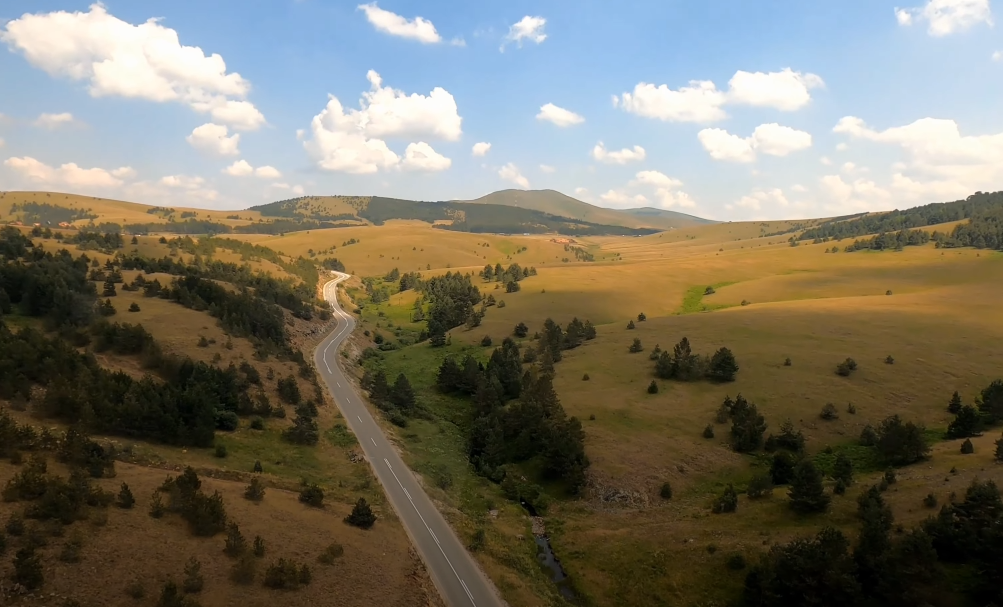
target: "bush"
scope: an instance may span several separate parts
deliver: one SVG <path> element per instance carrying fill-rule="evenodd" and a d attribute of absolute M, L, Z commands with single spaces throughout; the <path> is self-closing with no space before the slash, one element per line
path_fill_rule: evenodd
<path fill-rule="evenodd" d="M 853 415 L 856 413 L 856 408 L 852 403 L 848 403 L 847 409 L 847 413 Z"/>
<path fill-rule="evenodd" d="M 490 347 L 492 344 L 492 339 L 490 336 L 486 335 L 481 339 L 480 343 L 482 347 Z"/>
<path fill-rule="evenodd" d="M 365 499 L 360 497 L 350 514 L 345 518 L 345 522 L 349 524 L 360 528 L 367 529 L 371 528 L 376 521 L 376 517 Z"/>
<path fill-rule="evenodd" d="M 303 585 L 309 584 L 311 580 L 312 576 L 308 568 L 305 564 L 299 565 L 294 561 L 281 558 L 267 567 L 263 583 L 267 587 L 275 589 L 296 589 Z"/>
<path fill-rule="evenodd" d="M 875 445 L 882 460 L 889 465 L 898 466 L 911 464 L 926 458 L 930 449 L 923 436 L 924 428 L 911 422 L 904 422 L 896 415 L 895 415 L 884 420 L 877 432 L 877 440 Z"/>
<path fill-rule="evenodd" d="M 249 554 L 244 553 L 237 559 L 232 568 L 230 574 L 230 579 L 235 583 L 242 585 L 250 585 L 254 581 L 256 566 L 256 559 Z"/>
<path fill-rule="evenodd" d="M 266 548 L 264 540 L 259 536 L 255 536 L 253 543 L 252 550 L 254 556 L 259 558 L 265 555 Z"/>
<path fill-rule="evenodd" d="M 820 417 L 824 420 L 834 420 L 839 418 L 838 413 L 835 406 L 831 403 L 826 403 L 828 404 L 824 405 L 820 413 Z"/>
<path fill-rule="evenodd" d="M 885 363 L 890 365 L 895 363 L 894 358 L 890 355 L 888 355 L 884 361 Z"/>
<path fill-rule="evenodd" d="M 146 589 L 141 580 L 138 579 L 131 582 L 126 586 L 125 591 L 127 595 L 137 601 L 145 597 L 146 593 Z"/>
<path fill-rule="evenodd" d="M 730 382 L 735 380 L 735 376 L 739 368 L 732 352 L 727 347 L 722 347 L 711 357 L 709 368 L 707 375 L 711 380 L 721 382 Z"/>
<path fill-rule="evenodd" d="M 214 456 L 217 458 L 225 458 L 227 455 L 227 449 L 225 445 L 221 443 L 217 443 L 214 450 Z"/>
<path fill-rule="evenodd" d="M 328 565 L 333 565 L 336 559 L 340 558 L 344 553 L 344 549 L 342 545 L 338 543 L 332 543 L 319 555 L 317 560 L 323 564 Z"/>
<path fill-rule="evenodd" d="M 937 504 L 937 500 L 934 494 L 930 493 L 923 500 L 923 505 L 927 508 L 931 509 L 936 508 Z"/>
<path fill-rule="evenodd" d="M 640 338 L 634 338 L 632 343 L 628 349 L 630 353 L 638 353 L 644 350 Z"/>
<path fill-rule="evenodd" d="M 703 431 L 702 436 L 707 439 L 713 439 L 715 436 L 714 429 L 712 424 L 708 424 Z"/>
<path fill-rule="evenodd" d="M 668 500 L 672 498 L 673 492 L 670 483 L 667 481 L 661 486 L 659 494 L 662 499 Z"/>
<path fill-rule="evenodd" d="M 311 484 L 304 487 L 300 492 L 299 497 L 299 501 L 309 506 L 319 508 L 323 507 L 324 493 L 322 489 L 316 484 Z"/>
<path fill-rule="evenodd" d="M 249 485 L 245 488 L 244 495 L 245 499 L 256 502 L 259 502 L 263 500 L 265 493 L 265 487 L 259 477 L 253 477 Z"/>
<path fill-rule="evenodd" d="M 254 430 L 264 430 L 264 423 L 262 417 L 256 417 L 251 420 L 250 424 L 250 428 Z"/>
<path fill-rule="evenodd" d="M 161 497 L 159 491 L 155 490 L 152 495 L 150 508 L 149 510 L 149 514 L 152 518 L 159 519 L 165 514 L 166 510 Z"/>
<path fill-rule="evenodd" d="M 852 372 L 857 369 L 857 363 L 851 358 L 847 358 L 846 360 L 838 364 L 836 368 L 836 373 L 841 376 L 846 377 L 850 376 Z"/>
<path fill-rule="evenodd" d="M 528 334 L 528 328 L 526 324 L 520 321 L 515 327 L 513 332 L 515 336 L 521 338 L 525 338 Z"/>
<path fill-rule="evenodd" d="M 29 590 L 37 590 L 42 586 L 44 579 L 40 556 L 36 554 L 34 548 L 29 547 L 25 547 L 18 550 L 13 561 L 14 571 L 12 578 L 14 582 L 23 586 Z"/>
<path fill-rule="evenodd" d="M 201 572 L 201 563 L 195 557 L 191 557 L 186 564 L 184 568 L 184 572 L 185 576 L 182 584 L 182 588 L 185 593 L 200 593 L 204 586 L 204 578 Z"/>
<path fill-rule="evenodd" d="M 9 536 L 19 537 L 24 535 L 26 528 L 24 521 L 21 515 L 15 513 L 10 515 L 4 529 Z"/>
<path fill-rule="evenodd" d="M 590 379 L 589 374 L 587 373 L 585 373 L 582 378 L 583 381 L 589 381 Z"/>
<path fill-rule="evenodd" d="M 791 358 L 787 357 L 784 362 L 784 366 L 792 366 L 792 362 Z"/>
<path fill-rule="evenodd" d="M 861 433 L 859 441 L 860 445 L 869 447 L 877 444 L 878 438 L 877 432 L 875 430 L 872 426 L 868 424 L 864 428 Z"/>
<path fill-rule="evenodd" d="M 974 453 L 974 448 L 973 444 L 970 439 L 966 439 L 961 445 L 960 452 L 963 454 L 970 454 Z"/>
<path fill-rule="evenodd" d="M 743 570 L 746 566 L 746 560 L 743 555 L 736 553 L 731 555 L 728 559 L 726 563 L 728 569 L 735 571 Z"/>
<path fill-rule="evenodd" d="M 758 499 L 771 496 L 773 489 L 773 482 L 770 474 L 759 474 L 753 478 L 750 482 L 747 490 L 747 494 L 750 499 Z"/>
<path fill-rule="evenodd" d="M 736 492 L 731 484 L 729 484 L 722 495 L 715 500 L 712 507 L 712 512 L 716 514 L 723 513 L 731 513 L 736 511 L 738 501 L 738 497 Z"/>
<path fill-rule="evenodd" d="M 647 389 L 648 394 L 657 394 L 659 390 L 659 388 L 655 380 L 652 380 L 649 385 Z"/>
<path fill-rule="evenodd" d="M 134 497 L 127 483 L 123 482 L 118 496 L 117 503 L 118 507 L 125 509 L 131 509 L 135 503 Z"/>
<path fill-rule="evenodd" d="M 884 473 L 883 480 L 889 485 L 897 483 L 897 476 L 895 470 L 889 467 Z"/>
<path fill-rule="evenodd" d="M 637 319 L 639 322 L 643 322 L 646 321 L 646 315 L 642 312 L 637 315 Z"/>
<path fill-rule="evenodd" d="M 131 303 L 128 309 L 129 312 L 138 312 L 140 311 L 140 307 L 137 303 L 133 302 L 134 303 Z"/>
<path fill-rule="evenodd" d="M 629 330 L 635 329 L 635 325 L 633 320 L 632 320 L 630 321 L 629 321 L 626 328 Z"/>
<path fill-rule="evenodd" d="M 244 553 L 247 547 L 246 541 L 237 524 L 231 522 L 227 528 L 227 536 L 225 540 L 224 553 L 231 557 L 236 557 Z"/>

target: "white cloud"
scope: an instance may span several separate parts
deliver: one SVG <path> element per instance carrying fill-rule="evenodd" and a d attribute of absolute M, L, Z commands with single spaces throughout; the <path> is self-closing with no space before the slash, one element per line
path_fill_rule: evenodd
<path fill-rule="evenodd" d="M 42 113 L 33 123 L 34 126 L 51 130 L 54 130 L 62 126 L 71 125 L 75 123 L 75 119 L 71 113 L 67 112 L 57 114 L 47 113 Z"/>
<path fill-rule="evenodd" d="M 427 44 L 440 43 L 442 39 L 431 22 L 419 16 L 411 20 L 378 7 L 376 2 L 360 5 L 356 8 L 365 12 L 367 20 L 379 31 L 395 36 L 415 40 Z"/>
<path fill-rule="evenodd" d="M 575 195 L 581 198 L 588 198 L 590 197 L 588 189 L 583 187 L 576 187 L 574 191 Z"/>
<path fill-rule="evenodd" d="M 619 97 L 613 96 L 614 106 L 640 116 L 664 121 L 706 123 L 721 120 L 727 116 L 721 107 L 725 101 L 725 94 L 718 90 L 712 81 L 691 81 L 688 86 L 675 90 L 669 89 L 667 85 L 656 86 L 652 84 L 641 82 L 635 86 L 633 93 L 624 93 Z"/>
<path fill-rule="evenodd" d="M 225 168 L 222 172 L 231 176 L 247 176 L 252 174 L 254 170 L 252 166 L 245 160 L 241 159 L 236 161 L 231 165 Z"/>
<path fill-rule="evenodd" d="M 438 86 L 427 96 L 411 94 L 381 86 L 382 80 L 375 71 L 369 70 L 367 77 L 371 84 L 371 90 L 363 94 L 359 109 L 344 109 L 337 97 L 331 96 L 325 109 L 311 120 L 312 139 L 304 142 L 304 146 L 315 158 L 319 167 L 326 170 L 360 174 L 373 173 L 398 166 L 400 159 L 386 144 L 384 137 L 416 137 L 421 136 L 450 141 L 457 141 L 462 133 L 461 121 L 453 95 Z"/>
<path fill-rule="evenodd" d="M 472 147 L 472 155 L 476 157 L 482 157 L 487 154 L 491 147 L 491 143 L 485 142 L 477 142 Z"/>
<path fill-rule="evenodd" d="M 830 166 L 832 164 L 832 160 L 825 156 L 824 156 L 819 159 L 819 160 L 821 164 L 826 166 Z"/>
<path fill-rule="evenodd" d="M 729 82 L 728 92 L 719 90 L 713 81 L 694 80 L 677 90 L 670 89 L 666 84 L 657 86 L 642 82 L 636 85 L 633 92 L 611 97 L 614 106 L 643 117 L 675 122 L 710 123 L 726 119 L 727 115 L 723 108 L 726 104 L 740 104 L 773 108 L 783 111 L 793 111 L 804 107 L 811 100 L 810 89 L 824 86 L 824 82 L 819 76 L 809 73 L 803 74 L 784 67 L 781 71 L 768 73 L 737 71 Z"/>
<path fill-rule="evenodd" d="M 995 61 L 999 61 L 1003 60 L 1003 51 L 995 51 L 992 56 L 992 60 Z"/>
<path fill-rule="evenodd" d="M 655 186 L 661 188 L 676 188 L 683 185 L 682 181 L 668 176 L 658 171 L 650 170 L 637 172 L 634 183 Z"/>
<path fill-rule="evenodd" d="M 591 153 L 592 157 L 596 160 L 608 164 L 616 164 L 623 165 L 632 162 L 643 161 L 646 156 L 645 150 L 640 146 L 636 145 L 631 148 L 624 148 L 618 151 L 607 151 L 602 141 L 596 144 Z"/>
<path fill-rule="evenodd" d="M 57 168 L 44 164 L 33 157 L 11 157 L 4 161 L 5 166 L 9 167 L 31 182 L 51 186 L 69 186 L 75 188 L 91 190 L 97 188 L 113 188 L 123 185 L 122 177 L 134 175 L 134 171 L 129 167 L 123 167 L 110 171 L 100 168 L 85 169 L 74 163 L 66 163 Z"/>
<path fill-rule="evenodd" d="M 836 149 L 838 151 L 845 151 L 849 148 L 848 144 L 844 143 L 841 143 L 837 144 Z"/>
<path fill-rule="evenodd" d="M 224 59 L 218 54 L 206 56 L 200 47 L 181 45 L 177 31 L 160 25 L 156 18 L 134 26 L 111 15 L 101 3 L 90 5 L 89 12 L 57 12 L 24 15 L 7 23 L 0 37 L 11 49 L 24 55 L 28 62 L 52 75 L 88 82 L 92 97 L 115 96 L 144 99 L 156 102 L 181 102 L 202 113 L 210 113 L 215 121 L 223 122 L 242 130 L 253 130 L 264 124 L 264 118 L 251 103 L 243 101 L 250 89 L 250 83 L 235 72 L 228 73 Z"/>
<path fill-rule="evenodd" d="M 538 16 L 524 16 L 520 21 L 512 25 L 504 39 L 500 49 L 503 53 L 505 47 L 508 43 L 513 42 L 520 48 L 524 39 L 540 45 L 548 36 L 543 32 L 546 24 L 546 19 Z"/>
<path fill-rule="evenodd" d="M 755 161 L 757 152 L 775 156 L 785 156 L 793 152 L 803 150 L 811 146 L 811 134 L 773 123 L 758 126 L 750 137 L 744 138 L 730 133 L 724 129 L 710 128 L 701 130 L 698 134 L 698 139 L 711 156 L 717 160 L 746 163 Z"/>
<path fill-rule="evenodd" d="M 797 193 L 805 193 L 808 191 L 806 187 L 802 185 L 798 184 L 791 186 L 791 190 Z"/>
<path fill-rule="evenodd" d="M 789 68 L 785 68 L 779 72 L 766 73 L 738 71 L 729 82 L 728 101 L 732 103 L 773 108 L 784 111 L 798 110 L 808 104 L 811 98 L 809 89 L 825 86 L 823 80 L 815 74 L 802 74 Z"/>
<path fill-rule="evenodd" d="M 276 179 L 281 177 L 281 172 L 269 165 L 264 165 L 266 166 L 261 166 L 255 169 L 254 174 L 258 177 L 264 179 Z"/>
<path fill-rule="evenodd" d="M 405 151 L 405 155 L 402 164 L 402 169 L 415 171 L 436 172 L 446 170 L 451 166 L 451 160 L 436 152 L 431 146 L 424 142 L 416 142 L 408 145 Z"/>
<path fill-rule="evenodd" d="M 501 168 L 498 172 L 499 177 L 507 181 L 509 181 L 518 185 L 523 189 L 529 189 L 530 187 L 529 181 L 524 177 L 516 166 L 510 162 Z"/>
<path fill-rule="evenodd" d="M 548 121 L 562 128 L 579 124 L 585 121 L 584 117 L 566 109 L 557 106 L 551 103 L 548 103 L 540 107 L 540 111 L 536 116 L 537 120 Z"/>
<path fill-rule="evenodd" d="M 686 208 L 696 207 L 696 203 L 687 193 L 678 189 L 683 185 L 682 181 L 655 170 L 647 170 L 636 173 L 634 178 L 622 189 L 611 189 L 599 197 L 606 205 L 621 208 L 630 208 L 649 205 L 652 198 L 657 201 L 658 206 L 665 208 L 681 207 Z M 588 192 L 583 188 L 575 192 L 584 197 Z"/>
<path fill-rule="evenodd" d="M 827 208 L 838 211 L 855 210 L 879 210 L 885 207 L 892 198 L 891 193 L 885 189 L 878 186 L 872 180 L 860 179 L 847 183 L 840 175 L 827 175 L 820 179 L 821 192 L 829 201 Z"/>
<path fill-rule="evenodd" d="M 186 137 L 186 141 L 193 147 L 201 151 L 220 156 L 231 156 L 240 154 L 238 148 L 240 137 L 239 133 L 228 136 L 228 130 L 227 126 L 210 123 L 206 123 L 194 129 L 190 135 Z"/>
<path fill-rule="evenodd" d="M 3 147 L 5 144 L 5 140 L 4 142 L 3 138 L 0 138 L 0 147 Z"/>
<path fill-rule="evenodd" d="M 556 172 L 556 168 L 552 166 L 544 164 L 540 164 L 539 167 L 540 171 L 544 173 L 552 173 Z"/>
<path fill-rule="evenodd" d="M 182 189 L 198 189 L 204 184 L 205 180 L 201 177 L 197 176 L 177 175 L 163 176 L 159 181 L 160 184 L 168 187 Z"/>
<path fill-rule="evenodd" d="M 292 188 L 292 192 L 297 195 L 303 195 L 305 191 L 302 185 L 294 185 Z"/>
<path fill-rule="evenodd" d="M 928 25 L 928 34 L 935 37 L 940 37 L 965 31 L 982 22 L 992 27 L 993 21 L 989 0 L 929 0 L 923 7 L 911 8 L 896 8 L 895 12 L 898 23 L 903 26 L 909 26 L 918 21 L 926 21 Z"/>
<path fill-rule="evenodd" d="M 642 194 L 631 195 L 621 191 L 611 189 L 605 193 L 600 195 L 600 199 L 606 203 L 620 207 L 628 205 L 645 205 L 649 200 Z"/>

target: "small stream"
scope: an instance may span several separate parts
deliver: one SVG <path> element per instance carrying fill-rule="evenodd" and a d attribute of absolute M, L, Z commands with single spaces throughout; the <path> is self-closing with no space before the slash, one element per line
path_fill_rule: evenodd
<path fill-rule="evenodd" d="M 537 533 L 534 529 L 534 539 L 538 549 L 537 554 L 540 563 L 549 570 L 551 579 L 557 586 L 562 597 L 569 601 L 574 601 L 577 597 L 568 583 L 569 579 L 558 558 L 554 552 L 548 538 L 545 533 Z M 523 500 L 519 500 L 521 505 L 534 518 L 540 518 L 532 505 Z"/>

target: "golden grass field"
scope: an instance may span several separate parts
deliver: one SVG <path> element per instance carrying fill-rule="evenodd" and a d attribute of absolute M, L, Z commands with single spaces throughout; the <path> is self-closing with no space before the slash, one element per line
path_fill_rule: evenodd
<path fill-rule="evenodd" d="M 554 501 L 544 519 L 555 550 L 586 605 L 725 605 L 740 591 L 745 573 L 727 570 L 725 559 L 738 551 L 751 561 L 770 545 L 830 524 L 856 534 L 856 495 L 879 479 L 880 470 L 864 471 L 827 514 L 800 518 L 789 512 L 782 487 L 769 499 L 753 502 L 742 495 L 736 514 L 710 515 L 710 503 L 730 481 L 740 490 L 764 464 L 760 458 L 735 454 L 727 445 L 728 425 L 716 425 L 714 440 L 700 436 L 725 395 L 743 394 L 765 414 L 771 433 L 788 417 L 806 436 L 810 453 L 850 448 L 863 427 L 895 414 L 926 425 L 932 438 L 948 424 L 947 401 L 956 389 L 968 403 L 992 380 L 1003 377 L 1003 317 L 998 304 L 1003 294 L 1003 253 L 915 246 L 900 252 L 841 252 L 848 241 L 791 247 L 787 235 L 766 235 L 812 221 L 720 223 L 634 238 L 577 238 L 598 260 L 583 264 L 548 236 L 505 236 L 444 231 L 420 222 L 391 221 L 384 225 L 265 235 L 232 235 L 293 257 L 328 249 L 357 277 L 348 286 L 359 288 L 358 277 L 382 275 L 393 268 L 428 275 L 451 271 L 478 272 L 487 262 L 537 267 L 538 275 L 523 280 L 521 292 L 508 294 L 487 282 L 481 288 L 507 304 L 489 309 L 480 328 L 452 330 L 450 347 L 434 350 L 422 344 L 388 353 L 384 363 L 391 377 L 405 372 L 437 419 L 413 421 L 405 430 L 384 424 L 463 539 L 483 528 L 488 543 L 475 555 L 511 605 L 562 605 L 556 589 L 538 565 L 528 517 L 490 482 L 473 474 L 465 460 L 465 438 L 448 419 L 461 413 L 465 402 L 437 395 L 431 388 L 438 365 L 446 354 L 489 356 L 491 349 L 478 345 L 486 334 L 497 344 L 521 321 L 534 333 L 549 316 L 563 325 L 576 316 L 596 323 L 599 337 L 568 353 L 556 366 L 555 386 L 567 412 L 582 419 L 594 481 L 635 497 L 629 505 L 605 502 L 589 491 L 582 499 Z M 996 428 L 974 441 L 976 454 L 961 456 L 958 441 L 936 441 L 931 460 L 899 470 L 900 481 L 885 493 L 898 521 L 909 527 L 932 513 L 920 501 L 930 492 L 942 503 L 977 477 L 1003 480 L 1003 467 L 991 463 Z M 287 462 L 267 470 L 283 483 L 302 473 L 322 480 L 346 501 L 369 475 L 347 461 L 343 435 L 309 455 L 244 429 L 223 438 L 231 453 L 225 464 L 241 469 L 265 452 Z M 224 361 L 250 355 L 249 345 L 236 338 L 233 352 L 220 349 L 222 334 L 210 317 L 166 302 L 138 298 L 143 310 L 134 316 L 171 347 L 207 360 L 218 350 Z M 647 354 L 657 344 L 668 350 L 685 335 L 702 355 L 727 345 L 740 365 L 737 381 L 727 384 L 660 382 L 658 395 L 645 393 L 654 371 Z M 361 331 L 393 333 L 387 322 L 419 330 L 408 318 L 415 294 L 403 292 L 380 306 L 367 305 L 350 349 L 353 357 L 371 343 Z M 169 462 L 220 465 L 209 454 L 146 446 L 142 448 Z M 860 368 L 847 379 L 834 374 L 835 365 L 849 356 Z M 830 401 L 841 411 L 838 421 L 821 421 L 819 409 Z M 668 480 L 676 491 L 670 502 L 658 498 L 658 487 Z M 195 348 L 199 333 L 218 339 L 212 349 Z M 326 430 L 338 422 L 330 406 L 322 414 Z M 635 336 L 643 342 L 643 353 L 627 352 Z M 433 481 L 446 471 L 453 480 L 443 488 Z M 139 248 L 164 246 L 142 238 Z M 117 301 L 121 313 L 112 320 L 132 320 Z M 378 489 L 365 488 L 379 504 Z"/>

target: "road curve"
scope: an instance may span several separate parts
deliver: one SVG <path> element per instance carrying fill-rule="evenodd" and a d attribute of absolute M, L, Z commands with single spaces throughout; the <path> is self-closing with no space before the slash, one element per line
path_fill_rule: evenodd
<path fill-rule="evenodd" d="M 332 272 L 337 277 L 324 285 L 324 297 L 329 303 L 338 322 L 335 330 L 319 344 L 315 352 L 315 364 L 349 426 L 356 436 L 369 462 L 426 566 L 443 599 L 451 607 L 499 607 L 505 604 L 499 597 L 493 585 L 486 577 L 403 462 L 370 414 L 362 398 L 345 376 L 338 362 L 340 345 L 351 333 L 355 326 L 355 319 L 341 309 L 336 296 L 337 284 L 349 278 L 347 274 Z"/>

